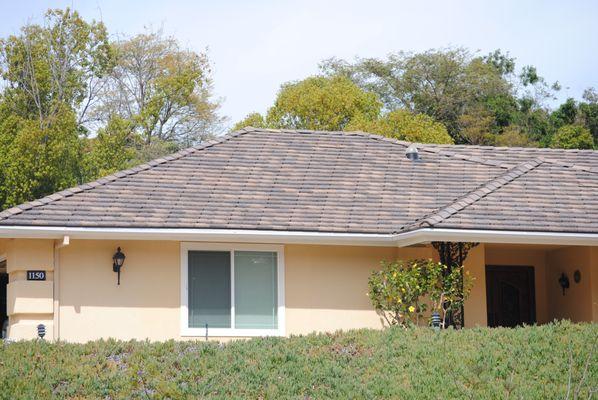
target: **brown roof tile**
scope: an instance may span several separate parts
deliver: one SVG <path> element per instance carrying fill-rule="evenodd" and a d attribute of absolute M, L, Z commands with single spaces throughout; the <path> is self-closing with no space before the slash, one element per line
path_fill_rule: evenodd
<path fill-rule="evenodd" d="M 598 165 L 598 152 L 578 152 L 457 146 L 420 145 L 421 161 L 411 162 L 404 155 L 408 143 L 359 132 L 331 132 L 246 129 L 209 142 L 78 187 L 69 189 L 0 213 L 0 225 L 166 228 L 250 229 L 337 232 L 390 233 L 422 226 L 448 226 L 468 229 L 473 226 L 494 229 L 529 229 L 598 232 L 598 219 L 595 215 L 597 175 L 592 172 Z M 513 214 L 522 214 L 522 218 L 504 218 Z M 555 206 L 555 201 L 563 201 L 563 206 Z M 587 213 L 588 218 L 579 218 L 580 213 Z"/>

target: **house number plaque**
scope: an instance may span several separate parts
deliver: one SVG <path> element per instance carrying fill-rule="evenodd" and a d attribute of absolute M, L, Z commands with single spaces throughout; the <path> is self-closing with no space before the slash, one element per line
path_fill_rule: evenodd
<path fill-rule="evenodd" d="M 30 281 L 45 281 L 46 279 L 46 271 L 38 270 L 28 270 L 27 273 L 27 280 Z"/>

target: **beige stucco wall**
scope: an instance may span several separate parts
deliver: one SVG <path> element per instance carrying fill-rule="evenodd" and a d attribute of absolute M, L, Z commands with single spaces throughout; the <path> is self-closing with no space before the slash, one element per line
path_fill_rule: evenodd
<path fill-rule="evenodd" d="M 180 340 L 180 261 L 179 242 L 103 241 L 73 241 L 69 246 L 60 250 L 60 338 L 69 341 L 82 341 L 105 337 L 163 340 L 172 338 Z M 285 250 L 286 335 L 343 329 L 380 326 L 379 318 L 372 309 L 367 296 L 367 279 L 371 271 L 384 259 L 392 260 L 397 256 L 398 248 L 286 245 Z M 121 246 L 127 257 L 121 276 L 121 286 L 116 286 L 116 275 L 111 269 L 111 258 L 117 246 Z"/>
<path fill-rule="evenodd" d="M 37 325 L 41 323 L 46 326 L 46 339 L 53 340 L 53 300 L 54 296 L 53 285 L 54 251 L 54 242 L 50 240 L 12 239 L 4 242 L 4 247 L 7 258 L 7 271 L 9 275 L 9 283 L 7 287 L 7 312 L 10 324 L 8 334 L 10 338 L 29 339 L 37 337 Z M 26 270 L 43 270 L 47 271 L 46 281 L 26 281 Z"/>
<path fill-rule="evenodd" d="M 180 243 L 171 241 L 128 241 L 72 240 L 68 246 L 56 250 L 54 240 L 16 240 L 0 241 L 0 251 L 6 247 L 10 277 L 9 292 L 10 338 L 35 338 L 35 325 L 45 323 L 52 339 L 53 321 L 58 321 L 56 332 L 60 339 L 78 342 L 102 338 L 166 340 L 183 339 L 180 335 Z M 285 275 L 286 335 L 366 327 L 377 328 L 381 326 L 380 318 L 374 311 L 366 294 L 368 275 L 384 260 L 424 258 L 437 258 L 436 252 L 430 247 L 397 248 L 299 245 L 285 245 Z M 475 278 L 474 288 L 465 305 L 466 327 L 487 325 L 485 265 L 533 265 L 536 272 L 536 298 L 538 322 L 544 322 L 564 316 L 579 320 L 598 320 L 598 248 L 568 248 L 549 251 L 545 249 L 488 245 L 481 244 L 471 251 L 465 263 L 466 270 Z M 582 281 L 578 289 L 572 279 L 572 288 L 564 298 L 557 287 L 553 287 L 561 268 L 574 268 L 582 268 Z M 127 256 L 121 276 L 121 286 L 116 285 L 116 276 L 111 267 L 111 257 L 119 245 Z M 48 280 L 44 282 L 26 282 L 25 272 L 28 268 L 48 270 Z"/>
<path fill-rule="evenodd" d="M 464 268 L 474 280 L 474 283 L 469 298 L 465 301 L 464 308 L 464 318 L 466 327 L 487 326 L 486 292 L 485 275 L 485 244 L 479 244 L 470 251 L 464 263 Z"/>
<path fill-rule="evenodd" d="M 593 316 L 592 298 L 597 289 L 596 278 L 597 265 L 592 266 L 592 255 L 596 253 L 596 248 L 584 247 L 569 247 L 550 251 L 547 255 L 547 289 L 550 313 L 550 320 L 567 318 L 575 322 L 597 320 Z M 570 287 L 566 291 L 564 296 L 558 280 L 563 272 L 569 277 Z M 573 275 L 575 270 L 581 270 L 581 280 L 578 284 L 574 282 Z"/>

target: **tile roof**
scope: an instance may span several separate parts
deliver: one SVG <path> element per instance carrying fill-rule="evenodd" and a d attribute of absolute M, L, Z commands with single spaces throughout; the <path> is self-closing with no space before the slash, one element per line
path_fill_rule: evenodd
<path fill-rule="evenodd" d="M 247 128 L 221 138 L 75 188 L 15 207 L 0 213 L 0 225 L 25 226 L 242 229 L 358 233 L 390 233 L 432 226 L 471 229 L 497 229 L 572 232 L 598 232 L 598 152 L 536 149 L 518 149 L 466 146 L 419 145 L 421 160 L 414 162 L 405 158 L 405 150 L 409 143 L 360 132 L 334 132 L 271 130 Z"/>

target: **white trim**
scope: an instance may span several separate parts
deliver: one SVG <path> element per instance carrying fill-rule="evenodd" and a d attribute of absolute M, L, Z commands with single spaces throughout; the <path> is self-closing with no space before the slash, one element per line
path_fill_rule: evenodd
<path fill-rule="evenodd" d="M 60 239 L 67 235 L 73 239 L 169 240 L 176 241 L 246 243 L 312 244 L 335 245 L 388 246 L 402 247 L 432 241 L 471 241 L 491 243 L 506 243 L 598 246 L 598 233 L 567 233 L 512 231 L 424 228 L 397 234 L 371 234 L 320 232 L 286 231 L 252 230 L 148 228 L 109 228 L 0 226 L 0 238 L 37 238 Z"/>
<path fill-rule="evenodd" d="M 7 259 L 7 255 L 5 254 L 0 254 L 0 262 L 6 261 Z"/>
<path fill-rule="evenodd" d="M 244 337 L 267 336 L 284 336 L 286 323 L 285 314 L 285 287 L 284 246 L 280 245 L 252 244 L 216 243 L 180 242 L 181 275 L 180 290 L 181 296 L 180 317 L 181 323 L 180 328 L 181 336 L 206 337 L 205 328 L 188 328 L 188 251 L 195 250 L 229 251 L 231 255 L 231 328 L 208 328 L 208 337 Z M 278 327 L 274 329 L 234 329 L 234 251 L 245 251 L 268 251 L 277 253 L 277 277 Z"/>
<path fill-rule="evenodd" d="M 528 244 L 563 245 L 598 246 L 598 234 L 590 233 L 586 234 L 580 233 L 527 232 L 515 231 L 479 230 L 471 230 L 427 228 L 417 230 L 397 235 L 397 243 L 399 247 L 403 247 L 415 244 L 433 241 L 465 241 L 489 243 Z"/>
<path fill-rule="evenodd" d="M 156 240 L 247 243 L 314 244 L 352 245 L 357 243 L 368 246 L 394 246 L 395 235 L 389 234 L 367 234 L 324 232 L 290 231 L 219 229 L 185 229 L 163 228 L 96 228 L 74 227 L 47 227 L 25 226 L 0 226 L 0 238 L 36 238 L 59 239 L 66 235 L 73 239 L 89 239 Z"/>

